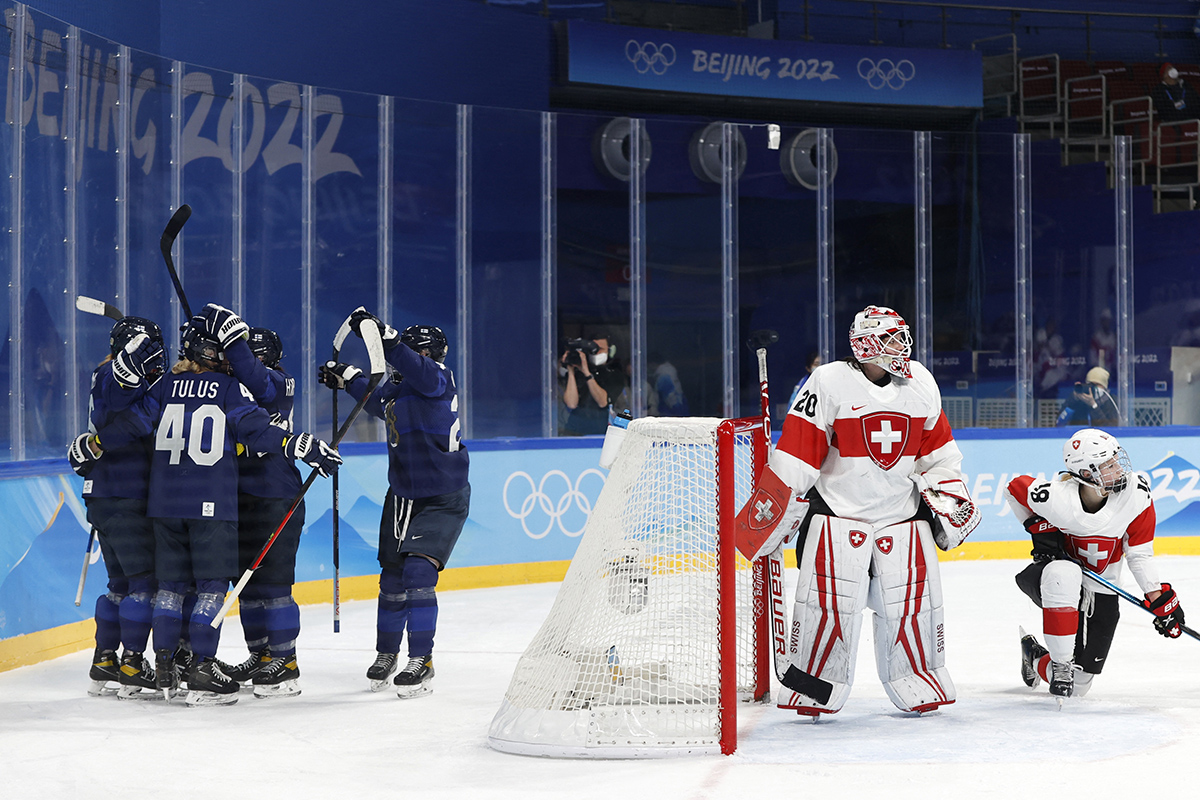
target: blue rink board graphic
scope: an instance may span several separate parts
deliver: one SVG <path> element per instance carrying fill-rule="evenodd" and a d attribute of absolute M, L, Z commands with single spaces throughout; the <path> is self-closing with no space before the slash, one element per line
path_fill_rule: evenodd
<path fill-rule="evenodd" d="M 600 438 L 574 440 L 470 443 L 472 497 L 470 517 L 448 567 L 470 567 L 570 559 L 608 473 L 597 466 Z M 85 507 L 80 499 L 81 480 L 69 472 L 0 479 L 0 504 L 9 522 L 0 543 L 0 640 L 89 618 L 106 579 L 98 548 L 93 549 L 82 606 L 73 605 L 88 535 Z M 959 439 L 972 493 L 984 516 L 971 541 L 1017 541 L 1025 536 L 1002 497 L 1005 484 L 1021 472 L 1050 478 L 1059 470 L 1063 437 L 981 438 L 972 435 Z M 1192 435 L 1130 436 L 1121 437 L 1135 467 L 1149 473 L 1157 512 L 1159 537 L 1196 535 L 1200 528 L 1200 439 Z M 382 445 L 350 445 L 340 475 L 340 567 L 342 576 L 375 574 L 381 501 L 386 491 L 387 464 Z M 332 579 L 332 504 L 329 484 L 321 480 L 307 495 L 305 528 L 297 560 L 297 581 Z M 20 464 L 0 474 L 21 473 Z"/>

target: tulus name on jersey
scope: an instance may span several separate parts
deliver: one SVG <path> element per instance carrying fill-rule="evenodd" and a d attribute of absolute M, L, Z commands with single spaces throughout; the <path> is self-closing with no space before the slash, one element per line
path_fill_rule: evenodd
<path fill-rule="evenodd" d="M 211 380 L 178 380 L 172 384 L 172 398 L 188 398 L 213 399 L 217 397 L 219 390 L 219 383 Z"/>

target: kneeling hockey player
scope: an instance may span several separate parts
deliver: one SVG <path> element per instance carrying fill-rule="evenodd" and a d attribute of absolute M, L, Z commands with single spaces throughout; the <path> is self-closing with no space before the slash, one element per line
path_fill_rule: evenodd
<path fill-rule="evenodd" d="M 1007 485 L 1007 500 L 1016 517 L 1031 535 L 1033 562 L 1015 577 L 1018 587 L 1043 610 L 1043 630 L 1047 647 L 1042 647 L 1033 636 L 1022 632 L 1022 679 L 1031 689 L 1045 679 L 1051 694 L 1060 698 L 1084 695 L 1104 666 L 1119 617 L 1118 597 L 1110 588 L 1082 578 L 1081 565 L 1114 584 L 1119 580 L 1123 556 L 1145 597 L 1144 605 L 1155 613 L 1154 627 L 1165 637 L 1179 638 L 1185 616 L 1171 584 L 1160 582 L 1153 560 L 1153 541 L 1156 522 L 1148 475 L 1132 470 L 1128 456 L 1115 437 L 1095 428 L 1078 431 L 1062 447 L 1066 471 L 1056 479 L 1040 481 L 1028 475 L 1017 476 Z"/>

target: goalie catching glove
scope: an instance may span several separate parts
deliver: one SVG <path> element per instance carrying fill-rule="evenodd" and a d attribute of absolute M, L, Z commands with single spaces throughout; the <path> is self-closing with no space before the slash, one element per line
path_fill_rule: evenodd
<path fill-rule="evenodd" d="M 165 367 L 165 353 L 161 343 L 142 333 L 130 339 L 116 355 L 111 363 L 112 374 L 121 386 L 131 388 L 140 385 L 144 377 L 161 375 Z"/>
<path fill-rule="evenodd" d="M 349 364 L 329 361 L 319 367 L 318 374 L 319 382 L 331 389 L 336 390 L 340 389 L 344 390 L 354 379 L 362 375 L 362 370 Z"/>
<path fill-rule="evenodd" d="M 222 306 L 215 304 L 207 304 L 200 313 L 204 320 L 205 331 L 213 338 L 220 342 L 222 347 L 226 348 L 238 339 L 248 339 L 250 330 L 248 325 L 234 312 Z"/>
<path fill-rule="evenodd" d="M 934 484 L 924 475 L 917 475 L 915 478 L 922 497 L 934 514 L 933 532 L 936 545 L 945 552 L 960 545 L 978 525 L 981 520 L 981 513 L 971 499 L 964 482 L 957 479 L 940 481 Z"/>
<path fill-rule="evenodd" d="M 738 550 L 751 561 L 771 552 L 783 542 L 790 541 L 801 525 L 808 510 L 808 502 L 795 498 L 792 489 L 768 467 L 764 468 L 750 500 L 739 512 L 735 519 L 735 542 Z"/>
<path fill-rule="evenodd" d="M 317 470 L 318 474 L 323 477 L 328 477 L 335 473 L 343 462 L 337 451 L 328 444 L 308 433 L 300 433 L 285 440 L 283 450 L 285 456 L 292 459 L 298 459 Z"/>

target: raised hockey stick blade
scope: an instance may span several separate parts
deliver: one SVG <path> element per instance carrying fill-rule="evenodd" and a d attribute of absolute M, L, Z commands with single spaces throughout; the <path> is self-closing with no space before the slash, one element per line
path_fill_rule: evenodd
<path fill-rule="evenodd" d="M 192 313 L 171 255 L 171 251 L 175 241 L 183 227 L 193 213 L 189 205 L 183 204 L 177 209 L 168 222 L 160 239 L 160 248 L 174 285 L 176 293 L 187 319 L 191 319 Z"/>
<path fill-rule="evenodd" d="M 81 605 L 87 574 L 90 562 L 92 549 L 97 532 L 95 526 L 91 527 L 80 577 L 74 603 L 77 608 Z"/>
<path fill-rule="evenodd" d="M 1081 565 L 1083 576 L 1110 589 L 1126 600 L 1140 608 L 1154 617 L 1154 612 L 1145 606 L 1136 596 L 1092 571 L 1085 566 Z M 1192 638 L 1200 640 L 1200 633 L 1184 625 L 1180 625 L 1181 630 Z"/>
<path fill-rule="evenodd" d="M 114 306 L 103 301 L 81 295 L 76 298 L 76 308 L 80 311 L 117 320 L 122 319 L 124 315 Z"/>
<path fill-rule="evenodd" d="M 373 326 L 364 326 L 363 336 L 369 356 L 371 373 L 366 391 L 336 433 L 331 445 L 335 450 L 386 373 L 386 365 L 382 342 L 377 328 Z M 282 531 L 318 475 L 318 468 L 314 468 L 305 481 L 290 505 L 289 510 L 266 542 L 255 560 L 228 594 L 222 607 L 210 624 L 214 628 L 218 627 Z M 339 350 L 349 330 L 349 316 L 334 340 Z"/>

